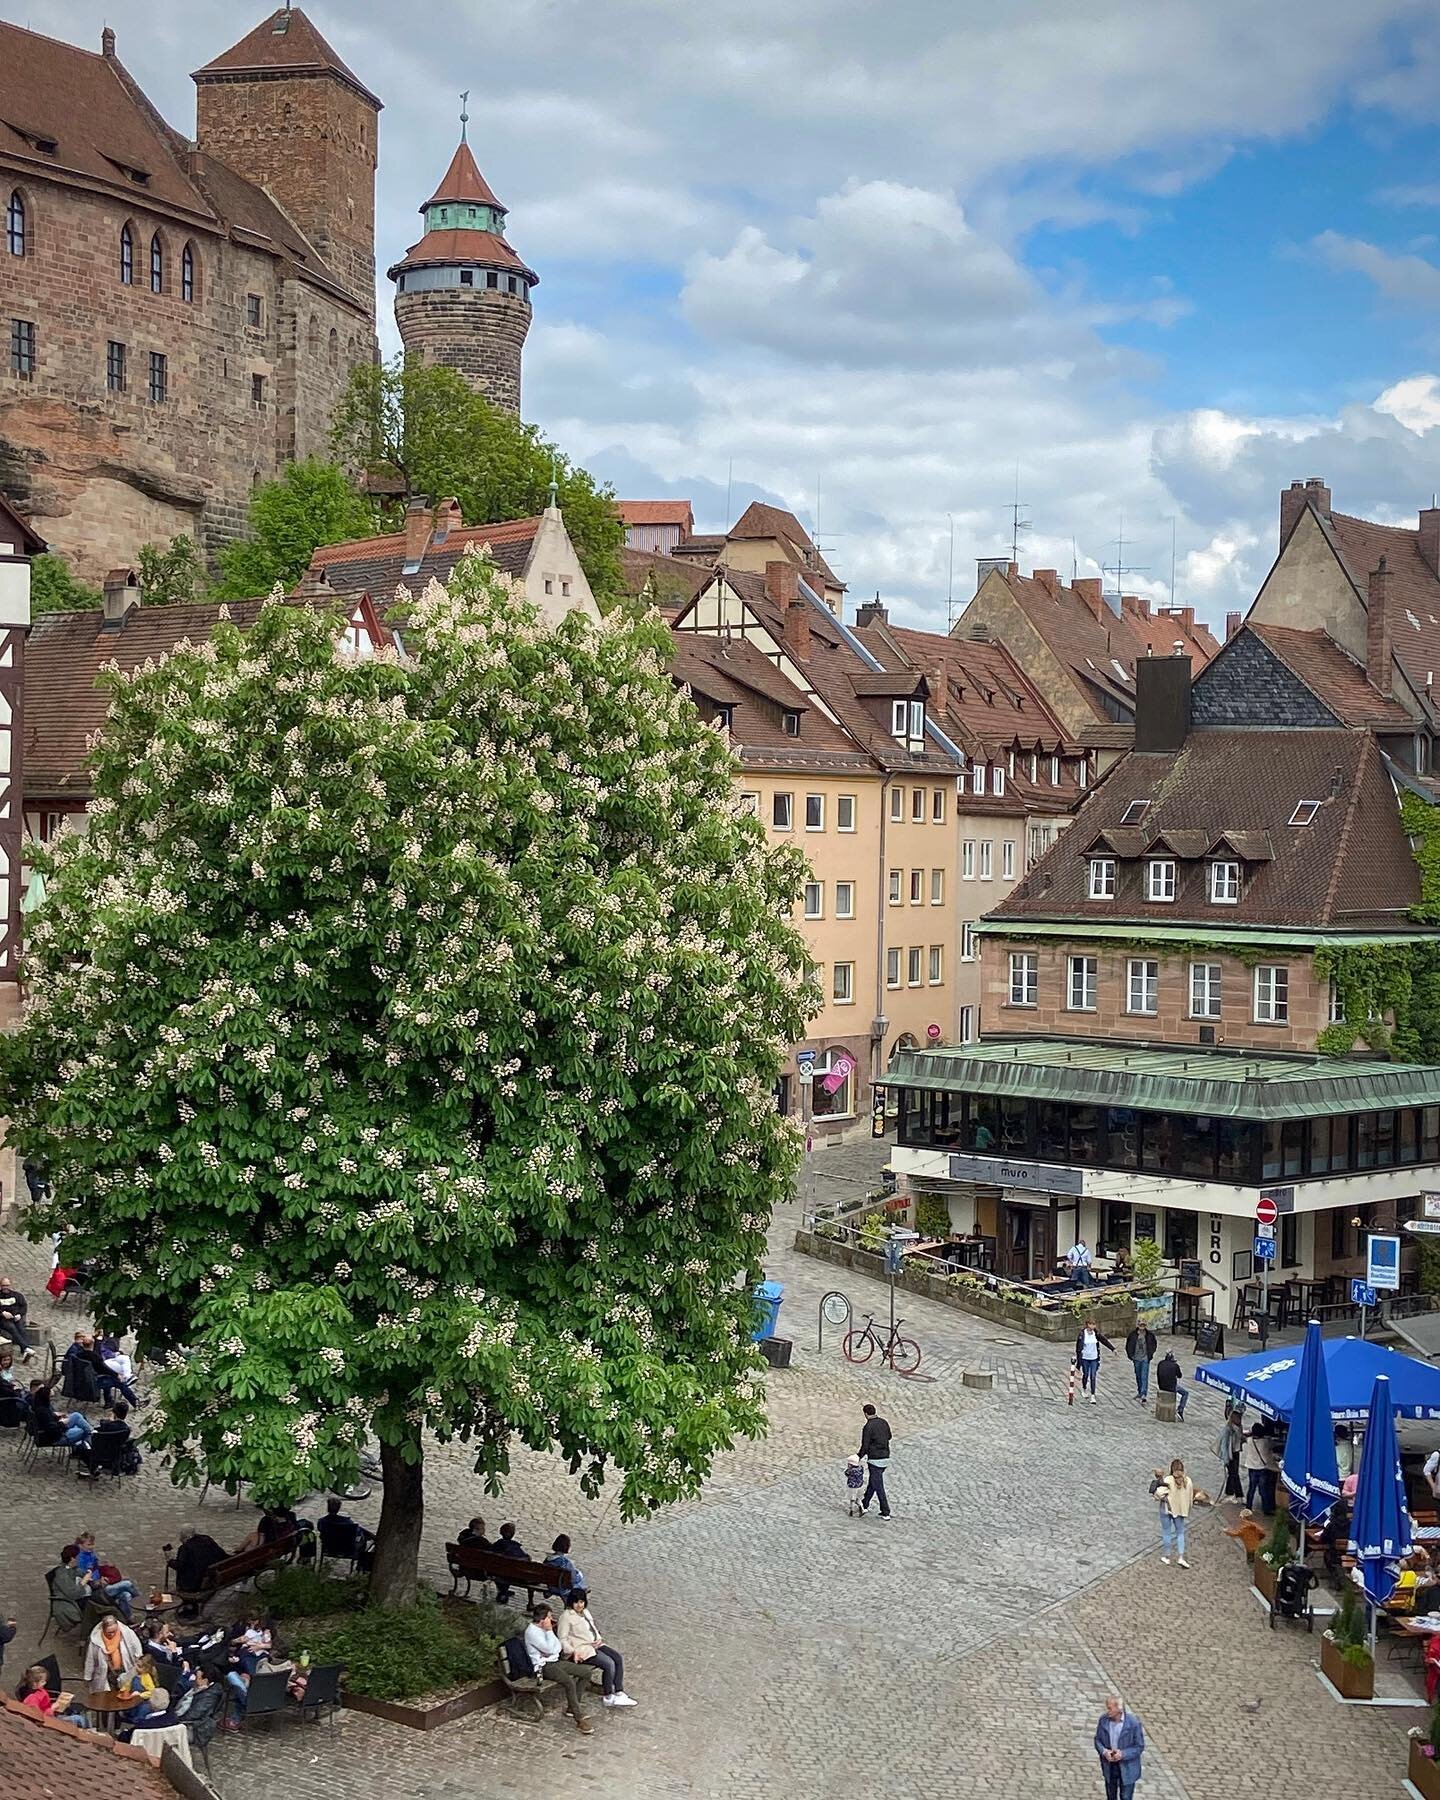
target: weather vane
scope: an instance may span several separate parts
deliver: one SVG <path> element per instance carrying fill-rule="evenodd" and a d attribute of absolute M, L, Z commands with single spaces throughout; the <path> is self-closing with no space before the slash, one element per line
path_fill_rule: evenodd
<path fill-rule="evenodd" d="M 468 121 L 468 102 L 469 94 L 468 90 L 461 94 L 462 109 L 460 116 L 460 120 L 462 131 L 462 142 L 466 142 Z"/>

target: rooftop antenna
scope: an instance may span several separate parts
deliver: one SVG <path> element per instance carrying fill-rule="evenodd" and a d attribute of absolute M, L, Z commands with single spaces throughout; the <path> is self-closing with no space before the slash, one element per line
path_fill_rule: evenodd
<path fill-rule="evenodd" d="M 1116 559 L 1114 564 L 1102 564 L 1102 576 L 1113 575 L 1115 579 L 1113 596 L 1117 601 L 1122 596 L 1126 577 L 1131 574 L 1148 572 L 1148 565 L 1129 565 L 1125 560 L 1124 512 L 1122 507 L 1120 518 L 1119 531 L 1116 541 Z"/>
<path fill-rule="evenodd" d="M 467 90 L 460 95 L 461 101 L 460 121 L 461 125 L 461 140 L 463 144 L 467 141 L 467 129 L 469 120 L 468 105 L 469 91 Z"/>
<path fill-rule="evenodd" d="M 1019 486 L 1019 460 L 1015 466 L 1015 482 L 1014 495 L 1010 509 L 1012 513 L 1011 560 L 1018 568 L 1018 544 L 1021 533 L 1030 529 L 1031 522 L 1028 518 L 1022 519 L 1021 514 L 1025 503 L 1020 499 Z"/>
<path fill-rule="evenodd" d="M 1071 585 L 1072 589 L 1078 576 L 1078 557 L 1076 540 L 1072 534 L 1072 568 Z"/>
<path fill-rule="evenodd" d="M 1174 608 L 1176 601 L 1176 515 L 1170 517 L 1171 528 L 1170 589 L 1170 606 Z"/>
<path fill-rule="evenodd" d="M 947 630 L 953 632 L 956 622 L 953 581 L 954 565 L 954 520 L 953 513 L 947 511 L 947 518 L 949 522 L 949 554 L 947 584 Z"/>

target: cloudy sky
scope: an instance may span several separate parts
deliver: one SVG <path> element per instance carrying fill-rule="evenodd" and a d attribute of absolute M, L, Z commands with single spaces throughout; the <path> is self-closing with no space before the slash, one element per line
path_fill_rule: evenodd
<path fill-rule="evenodd" d="M 415 209 L 433 187 L 457 138 L 458 89 L 471 89 L 471 141 L 485 175 L 510 208 L 510 241 L 542 277 L 525 369 L 525 413 L 627 496 L 689 495 L 710 530 L 759 493 L 812 520 L 855 600 L 879 589 L 904 622 L 943 624 L 952 548 L 956 599 L 973 591 L 974 559 L 1008 547 L 1015 482 L 1030 522 L 1020 562 L 1097 574 L 1125 535 L 1126 589 L 1168 598 L 1173 530 L 1176 597 L 1214 620 L 1251 599 L 1273 555 L 1279 487 L 1294 477 L 1325 476 L 1340 510 L 1409 523 L 1440 483 L 1440 38 L 1428 0 L 1006 0 L 711 0 L 701 9 L 666 0 L 433 0 L 409 9 L 370 0 L 315 0 L 307 9 L 344 58 L 382 96 L 379 248 L 383 315 L 394 346 L 384 268 L 418 234 Z M 263 16 L 218 0 L 38 0 L 3 3 L 13 21 L 95 46 L 107 15 L 123 58 L 175 126 L 194 127 L 189 73 Z"/>

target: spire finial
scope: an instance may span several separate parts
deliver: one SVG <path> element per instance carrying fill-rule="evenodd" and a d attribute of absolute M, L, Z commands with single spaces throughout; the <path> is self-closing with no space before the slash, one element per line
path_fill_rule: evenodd
<path fill-rule="evenodd" d="M 550 508 L 555 509 L 558 505 L 558 483 L 556 466 L 552 460 L 552 472 L 548 491 Z"/>
<path fill-rule="evenodd" d="M 461 132 L 461 143 L 467 142 L 467 128 L 469 119 L 468 108 L 469 90 L 461 94 L 462 109 L 460 114 Z"/>

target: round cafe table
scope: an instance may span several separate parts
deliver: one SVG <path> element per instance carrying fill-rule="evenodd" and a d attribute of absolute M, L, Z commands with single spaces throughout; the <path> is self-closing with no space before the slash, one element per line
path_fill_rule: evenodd
<path fill-rule="evenodd" d="M 138 1693 L 122 1694 L 111 1689 L 87 1694 L 81 1702 L 102 1727 L 113 1735 L 116 1719 L 141 1704 L 144 1695 Z"/>

